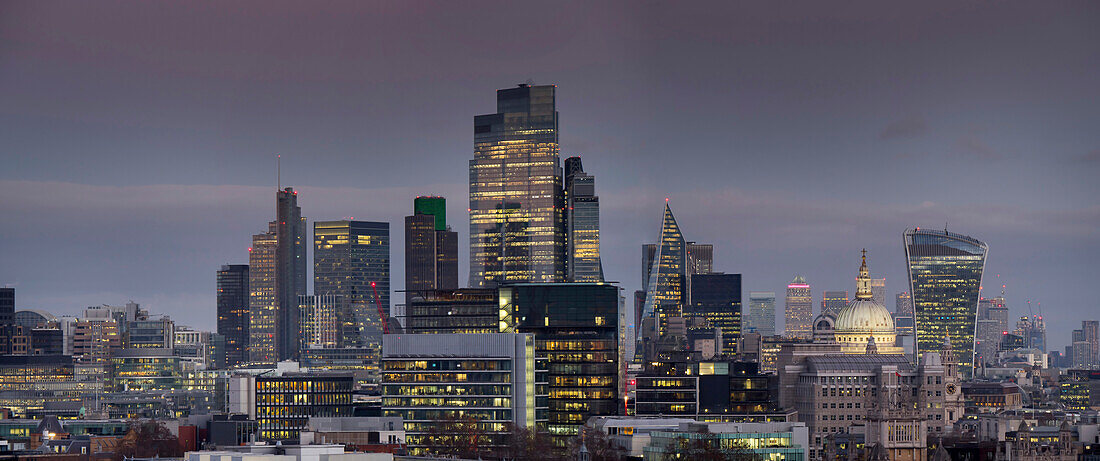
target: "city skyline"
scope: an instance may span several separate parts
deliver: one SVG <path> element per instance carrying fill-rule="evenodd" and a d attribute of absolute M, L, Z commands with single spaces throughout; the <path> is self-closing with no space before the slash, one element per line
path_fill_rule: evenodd
<path fill-rule="evenodd" d="M 275 186 L 275 152 L 283 153 L 283 182 L 299 190 L 302 214 L 317 222 L 349 216 L 399 226 L 410 198 L 426 194 L 445 195 L 460 242 L 465 242 L 466 161 L 471 157 L 470 116 L 485 112 L 491 92 L 527 80 L 558 85 L 562 156 L 582 155 L 588 172 L 600 179 L 601 250 L 606 280 L 622 282 L 628 294 L 638 287 L 637 245 L 657 240 L 661 198 L 670 197 L 679 221 L 696 240 L 715 243 L 716 271 L 744 274 L 743 291 L 781 291 L 794 274 L 803 274 L 816 289 L 850 286 L 852 269 L 845 255 L 864 246 L 876 256 L 876 273 L 886 275 L 888 296 L 907 289 L 903 248 L 896 242 L 904 228 L 945 224 L 949 230 L 977 237 L 991 246 L 984 287 L 1006 284 L 1012 318 L 1025 313 L 1025 298 L 1045 303 L 1050 350 L 1059 350 L 1076 326 L 1069 313 L 1095 307 L 1083 287 L 1091 280 L 1087 254 L 1096 254 L 1097 185 L 1084 179 L 1100 168 L 1097 136 L 1078 127 L 1094 125 L 1097 90 L 1069 74 L 1095 75 L 1095 62 L 1048 76 L 1072 91 L 1033 98 L 1011 96 L 1031 80 L 1005 76 L 1001 86 L 963 98 L 978 108 L 959 119 L 949 120 L 946 95 L 924 105 L 917 96 L 895 96 L 900 109 L 871 106 L 875 121 L 849 113 L 839 121 L 827 121 L 829 111 L 888 89 L 892 71 L 871 72 L 870 92 L 853 90 L 857 69 L 832 68 L 817 75 L 833 93 L 802 105 L 780 98 L 774 109 L 735 89 L 719 100 L 750 98 L 749 111 L 720 111 L 688 88 L 695 79 L 641 68 L 640 73 L 677 82 L 638 102 L 620 98 L 639 82 L 613 85 L 622 74 L 531 65 L 513 73 L 485 75 L 455 64 L 459 76 L 442 89 L 423 90 L 430 99 L 454 91 L 444 111 L 434 107 L 426 125 L 439 131 L 427 140 L 399 142 L 382 132 L 411 122 L 407 109 L 425 107 L 418 96 L 390 122 L 357 135 L 344 123 L 327 129 L 288 115 L 298 109 L 320 110 L 305 97 L 315 90 L 301 79 L 315 78 L 345 92 L 347 83 L 324 58 L 312 69 L 285 69 L 293 75 L 267 83 L 291 87 L 286 108 L 272 110 L 269 89 L 247 90 L 227 82 L 233 79 L 260 80 L 258 72 L 225 64 L 212 67 L 217 88 L 202 90 L 184 61 L 167 71 L 126 53 L 112 54 L 93 66 L 59 59 L 73 44 L 56 44 L 21 26 L 1 31 L 14 72 L 0 73 L 0 95 L 32 112 L 4 111 L 8 126 L 0 146 L 15 166 L 0 174 L 0 192 L 9 199 L 0 208 L 10 219 L 0 224 L 1 250 L 13 263 L 0 267 L 0 284 L 18 288 L 19 307 L 73 315 L 87 306 L 133 300 L 199 329 L 212 329 L 216 319 L 213 272 L 221 265 L 247 263 L 248 236 L 270 219 L 270 189 Z M 780 172 L 760 156 L 808 149 L 799 141 L 781 141 L 781 129 L 757 135 L 745 132 L 799 110 L 803 113 L 788 130 L 823 144 L 833 185 L 819 197 L 814 182 L 790 191 L 736 174 L 732 182 L 716 179 L 741 159 Z M 125 97 L 109 105 L 74 96 L 71 117 L 34 80 L 72 88 L 57 69 L 84 69 L 88 86 L 104 96 L 120 90 L 110 77 L 131 67 L 144 76 L 135 91 L 163 113 L 140 120 L 121 114 L 140 105 Z M 1009 31 L 1032 31 L 1051 44 L 1073 43 L 1078 47 L 1049 58 L 1023 46 L 1024 59 L 1032 64 L 1074 62 L 1070 57 L 1096 50 L 1095 31 L 1080 30 L 1070 11 L 1054 9 L 1043 14 L 1062 19 L 1060 31 L 1009 20 Z M 733 156 L 719 137 L 688 126 L 655 111 L 675 90 L 703 107 L 700 117 L 728 119 L 736 130 Z M 1019 143 L 1014 131 L 1033 133 L 1026 113 L 982 117 L 999 109 L 998 96 L 1042 112 L 1055 103 L 1067 104 L 1039 134 L 1041 141 Z M 270 110 L 269 127 L 237 125 L 250 139 L 233 138 L 198 120 L 223 108 L 238 116 Z M 151 91 L 178 80 L 184 92 L 213 97 L 236 88 L 242 91 L 241 102 L 211 109 Z M 943 20 L 932 22 L 972 48 L 942 58 L 925 51 L 917 55 L 943 65 L 984 49 L 990 30 L 968 33 Z M 907 172 L 930 160 L 977 172 L 973 178 L 945 172 L 938 187 L 922 185 L 919 175 Z M 371 110 L 338 103 L 326 117 L 345 116 L 369 126 L 375 110 L 400 106 L 383 97 Z M 677 172 L 659 152 L 673 150 L 693 163 L 709 162 L 712 171 Z M 18 5 L 12 12 L 57 21 L 74 21 L 76 14 Z M 963 91 L 944 81 L 922 82 L 898 77 L 918 93 Z M 879 173 L 899 169 L 896 184 L 842 172 L 855 164 Z M 687 39 L 706 48 L 719 44 L 707 22 Z M 964 64 L 962 72 L 994 73 L 1010 57 L 994 54 L 986 67 Z M 656 120 L 614 120 L 602 106 L 650 115 Z M 74 145 L 48 139 L 43 127 L 52 126 L 65 136 L 90 140 Z M 1018 8 L 1000 5 L 987 11 L 998 19 L 1023 17 Z M 469 250 L 460 244 L 459 281 L 468 280 Z M 88 229 L 75 239 L 59 230 L 77 219 Z M 875 37 L 889 34 L 857 20 L 855 33 Z M 301 142 L 280 135 L 259 142 L 272 130 L 305 133 Z M 782 153 L 783 162 L 808 160 L 807 171 L 822 167 L 817 160 Z M 721 73 L 751 89 L 757 77 Z M 419 151 L 404 167 L 388 158 Z M 403 266 L 401 251 L 392 251 L 391 272 Z M 793 40 L 800 57 L 816 48 Z M 572 21 L 571 30 L 606 36 Z M 534 42 L 542 53 L 557 52 L 543 40 Z M 128 164 L 118 173 L 95 164 Z M 424 159 L 436 160 L 440 167 L 423 172 Z M 658 48 L 652 62 L 674 58 Z M 751 63 L 769 63 L 746 48 Z M 917 33 L 919 43 L 928 48 L 935 41 Z M 630 48 L 609 33 L 610 46 Z M 873 198 L 864 194 L 866 185 L 882 191 Z M 866 16 L 889 18 L 882 10 L 871 9 Z M 699 135 L 698 143 L 669 148 Z M 655 139 L 643 131 L 664 133 L 668 139 Z M 390 248 L 403 248 L 396 231 Z M 266 31 L 263 17 L 249 23 Z M 118 34 L 135 34 L 134 28 L 119 27 Z M 382 80 L 381 87 L 409 88 Z M 760 75 L 779 70 L 765 65 Z M 796 179 L 813 175 L 794 170 Z M 772 36 L 772 46 L 788 43 Z M 1064 103 L 1069 94 L 1081 102 Z"/>

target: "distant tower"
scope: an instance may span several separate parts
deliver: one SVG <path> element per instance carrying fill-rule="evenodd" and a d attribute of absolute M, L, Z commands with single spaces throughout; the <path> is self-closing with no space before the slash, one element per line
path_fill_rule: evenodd
<path fill-rule="evenodd" d="M 297 203 L 297 193 L 290 187 L 277 191 L 277 220 L 270 222 L 267 233 L 254 235 L 249 261 L 250 321 L 249 361 L 255 363 L 272 363 L 297 357 L 299 342 L 298 297 L 306 292 L 306 233 L 305 220 Z"/>
<path fill-rule="evenodd" d="M 771 336 L 775 335 L 775 307 L 776 297 L 775 292 L 750 292 L 749 297 L 749 327 L 745 330 L 749 332 L 754 331 L 762 336 Z"/>
<path fill-rule="evenodd" d="M 236 366 L 248 361 L 247 353 L 249 341 L 249 265 L 223 265 L 217 273 L 216 281 L 217 297 L 217 333 L 225 338 L 224 358 L 215 359 L 224 361 L 219 365 L 230 366 Z"/>
<path fill-rule="evenodd" d="M 829 313 L 835 317 L 849 302 L 848 291 L 844 290 L 845 291 L 824 291 L 821 303 L 821 314 Z"/>
<path fill-rule="evenodd" d="M 876 278 L 871 280 L 872 299 L 879 304 L 885 306 L 886 298 L 886 278 Z"/>
<path fill-rule="evenodd" d="M 523 83 L 517 87 L 497 91 L 497 113 L 476 116 L 474 120 L 474 157 L 469 163 L 470 272 L 470 288 L 494 287 L 503 282 L 560 282 L 564 280 L 565 233 L 562 225 L 564 202 L 558 140 L 558 116 L 555 103 L 556 86 L 552 85 L 534 86 Z"/>
<path fill-rule="evenodd" d="M 792 338 L 803 338 L 807 339 L 812 337 L 811 323 L 813 319 L 811 287 L 801 275 L 794 278 L 787 286 L 785 305 L 785 335 Z"/>
<path fill-rule="evenodd" d="M 903 235 L 910 287 L 913 299 L 918 353 L 940 350 L 944 338 L 950 335 L 961 376 L 968 377 L 972 375 L 977 312 L 983 273 L 988 247 L 985 243 L 970 237 L 938 230 L 918 228 L 906 230 Z"/>
<path fill-rule="evenodd" d="M 565 262 L 568 281 L 579 282 L 603 282 L 602 263 L 600 253 L 599 197 L 595 194 L 594 177 L 584 172 L 580 157 L 568 157 L 565 162 L 564 188 L 566 204 L 565 208 L 566 256 Z"/>
<path fill-rule="evenodd" d="M 416 296 L 416 292 L 422 290 L 452 290 L 458 288 L 458 235 L 446 224 L 446 202 L 444 197 L 422 196 L 414 199 L 414 214 L 405 218 L 405 287 L 407 299 Z"/>

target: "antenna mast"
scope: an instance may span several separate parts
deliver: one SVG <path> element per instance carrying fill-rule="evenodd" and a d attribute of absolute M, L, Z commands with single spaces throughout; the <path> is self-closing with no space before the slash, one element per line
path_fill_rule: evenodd
<path fill-rule="evenodd" d="M 281 154 L 277 154 L 277 191 L 282 189 L 281 188 Z"/>

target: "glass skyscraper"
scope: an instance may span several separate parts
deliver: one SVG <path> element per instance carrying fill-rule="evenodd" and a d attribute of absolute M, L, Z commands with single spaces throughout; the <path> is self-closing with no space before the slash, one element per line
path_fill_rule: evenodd
<path fill-rule="evenodd" d="M 646 296 L 642 316 L 643 325 L 640 334 L 644 343 L 648 343 L 642 350 L 651 355 L 653 346 L 668 334 L 668 322 L 671 317 L 682 317 L 686 263 L 686 243 L 668 204 L 666 203 L 663 219 L 660 244 L 656 246 L 656 250 L 646 277 Z"/>
<path fill-rule="evenodd" d="M 515 88 L 497 90 L 497 113 L 476 116 L 474 122 L 474 157 L 470 162 L 470 288 L 491 287 L 501 283 L 532 282 L 559 282 L 565 279 L 565 232 L 562 224 L 564 203 L 558 139 L 558 115 L 555 105 L 555 85 L 534 86 L 522 84 Z"/>
<path fill-rule="evenodd" d="M 584 172 L 580 157 L 571 157 L 565 160 L 566 236 L 566 262 L 567 280 L 575 282 L 603 282 L 603 275 L 600 251 L 599 198 L 595 194 L 594 177 Z"/>
<path fill-rule="evenodd" d="M 690 317 L 703 321 L 708 326 L 721 329 L 723 343 L 722 348 L 723 354 L 732 354 L 737 352 L 737 345 L 742 333 L 742 311 L 741 274 L 710 273 L 691 276 L 691 292 L 692 296 Z"/>
<path fill-rule="evenodd" d="M 250 310 L 249 343 L 249 361 L 256 363 L 271 363 L 297 357 L 299 342 L 298 297 L 306 292 L 306 232 L 305 221 L 297 204 L 297 193 L 290 187 L 277 191 L 277 212 L 276 221 L 269 222 L 268 232 L 254 235 L 249 260 L 249 306 Z"/>
<path fill-rule="evenodd" d="M 337 221 L 320 221 L 314 223 L 314 292 L 317 296 L 338 295 L 343 298 L 337 309 L 336 318 L 339 330 L 337 341 L 338 347 L 378 347 L 381 343 L 382 327 L 374 296 L 374 288 L 378 293 L 378 300 L 388 317 L 390 308 L 390 239 L 388 222 L 374 222 L 341 220 Z"/>
<path fill-rule="evenodd" d="M 985 243 L 971 237 L 938 230 L 918 228 L 906 230 L 903 235 L 906 253 L 909 280 L 915 314 L 916 346 L 918 354 L 927 351 L 942 351 L 945 339 L 949 337 L 960 372 L 968 376 L 972 373 L 977 312 L 983 273 L 988 247 Z"/>
<path fill-rule="evenodd" d="M 775 336 L 775 303 L 776 299 L 775 292 L 750 292 L 749 297 L 749 316 L 748 327 L 745 331 L 758 333 L 762 336 Z"/>
<path fill-rule="evenodd" d="M 225 366 L 235 366 L 248 361 L 246 353 L 249 341 L 249 265 L 223 265 L 217 273 L 217 332 L 225 337 L 225 343 L 224 358 L 218 358 L 224 361 Z"/>
<path fill-rule="evenodd" d="M 458 236 L 446 223 L 446 203 L 443 197 L 421 197 L 414 199 L 414 214 L 405 218 L 405 287 L 407 299 L 411 299 L 418 292 L 424 290 L 453 290 L 458 288 Z"/>

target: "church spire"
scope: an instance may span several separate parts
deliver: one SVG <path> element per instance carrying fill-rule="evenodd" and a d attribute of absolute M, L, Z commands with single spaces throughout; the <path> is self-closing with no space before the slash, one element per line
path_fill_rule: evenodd
<path fill-rule="evenodd" d="M 857 280 L 857 288 L 856 299 L 870 300 L 873 296 L 870 286 L 870 281 L 869 272 L 866 263 L 866 249 L 862 249 L 862 262 Z"/>

